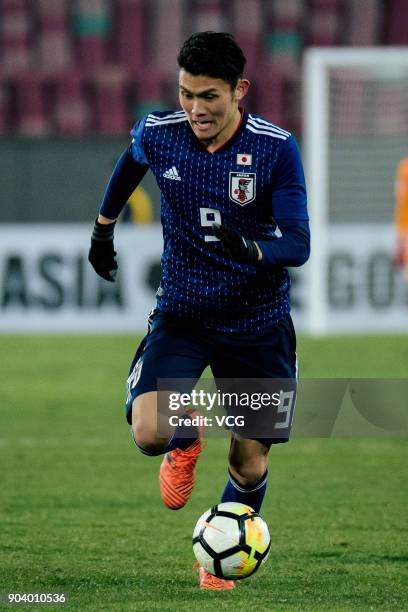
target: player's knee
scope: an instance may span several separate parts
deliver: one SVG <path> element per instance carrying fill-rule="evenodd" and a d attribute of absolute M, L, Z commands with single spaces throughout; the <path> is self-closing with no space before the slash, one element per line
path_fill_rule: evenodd
<path fill-rule="evenodd" d="M 133 438 L 140 451 L 145 454 L 155 456 L 163 453 L 163 450 L 166 444 L 166 440 L 159 438 L 156 431 L 145 424 L 139 419 L 134 419 L 132 425 Z"/>
<path fill-rule="evenodd" d="M 157 392 L 148 392 L 135 398 L 132 408 L 132 432 L 134 441 L 143 454 L 154 455 L 158 455 L 162 453 L 167 441 L 165 438 L 159 436 L 157 430 Z"/>
<path fill-rule="evenodd" d="M 265 457 L 256 457 L 242 461 L 230 456 L 229 468 L 232 475 L 244 486 L 249 486 L 258 482 L 265 474 L 267 467 L 267 461 Z"/>
<path fill-rule="evenodd" d="M 248 486 L 257 483 L 264 475 L 267 469 L 269 448 L 258 441 L 254 440 L 249 440 L 243 439 L 237 436 L 233 436 L 229 454 L 229 468 L 232 475 L 244 486 Z"/>

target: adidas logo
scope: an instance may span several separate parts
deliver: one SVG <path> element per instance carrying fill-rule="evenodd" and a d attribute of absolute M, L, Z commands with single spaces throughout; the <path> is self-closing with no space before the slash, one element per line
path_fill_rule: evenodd
<path fill-rule="evenodd" d="M 173 167 L 169 169 L 163 173 L 163 177 L 173 180 L 181 181 L 181 177 L 179 175 L 176 167 L 174 165 Z"/>

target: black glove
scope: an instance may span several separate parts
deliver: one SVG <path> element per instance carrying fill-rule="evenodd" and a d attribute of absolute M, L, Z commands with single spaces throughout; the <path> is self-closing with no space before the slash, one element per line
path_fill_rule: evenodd
<path fill-rule="evenodd" d="M 259 260 L 258 250 L 254 241 L 245 238 L 236 230 L 224 227 L 214 222 L 213 227 L 215 236 L 221 241 L 228 256 L 238 262 L 248 264 L 256 264 Z"/>
<path fill-rule="evenodd" d="M 110 282 L 114 282 L 118 265 L 115 258 L 116 254 L 113 242 L 114 232 L 114 228 L 116 221 L 110 224 L 100 224 L 96 219 L 91 239 L 91 247 L 88 256 L 89 261 L 98 275 Z"/>

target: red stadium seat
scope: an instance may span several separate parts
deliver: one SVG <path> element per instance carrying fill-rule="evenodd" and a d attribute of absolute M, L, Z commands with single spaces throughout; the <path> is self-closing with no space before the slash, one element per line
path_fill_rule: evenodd
<path fill-rule="evenodd" d="M 125 77 L 123 72 L 120 67 L 114 66 L 109 67 L 105 66 L 96 76 L 95 81 L 94 113 L 95 117 L 95 128 L 98 133 L 110 135 L 122 135 L 128 133 L 130 121 L 127 112 L 125 94 Z"/>
<path fill-rule="evenodd" d="M 266 39 L 266 48 L 265 53 L 268 63 L 275 73 L 280 73 L 287 78 L 295 78 L 299 71 L 299 60 L 302 47 L 302 41 L 301 37 L 302 29 L 302 13 L 303 15 L 302 2 L 299 0 L 294 0 L 287 2 L 280 0 L 272 5 L 267 17 L 268 31 Z"/>
<path fill-rule="evenodd" d="M 228 30 L 227 26 L 226 17 L 223 11 L 222 1 L 218 0 L 204 0 L 206 1 L 194 3 L 192 8 L 191 17 L 191 31 L 203 31 L 207 30 L 218 31 L 223 31 Z"/>
<path fill-rule="evenodd" d="M 236 0 L 231 6 L 231 13 L 233 29 L 237 41 L 245 50 L 247 61 L 248 74 L 256 69 L 262 56 L 262 45 L 263 23 L 262 4 L 261 0 Z"/>
<path fill-rule="evenodd" d="M 172 4 L 171 11 L 167 10 L 168 5 L 166 0 L 155 0 L 151 3 L 152 17 L 152 37 L 153 41 L 152 52 L 152 59 L 156 68 L 162 76 L 175 75 L 177 63 L 176 57 L 183 40 L 182 0 L 172 0 Z"/>
<path fill-rule="evenodd" d="M 165 97 L 165 91 L 169 81 L 161 77 L 157 70 L 151 68 L 141 80 L 131 86 L 134 94 L 133 98 L 136 102 L 133 112 L 134 119 L 139 119 L 146 114 L 155 110 L 165 110 L 171 108 Z M 172 83 L 173 92 L 178 93 L 173 78 Z"/>
<path fill-rule="evenodd" d="M 78 39 L 78 50 L 79 64 L 85 73 L 91 74 L 96 69 L 104 65 L 107 53 L 106 54 L 105 40 L 101 36 L 83 35 Z"/>
<path fill-rule="evenodd" d="M 30 24 L 27 0 L 1 0 L 0 5 L 1 48 L 1 64 L 3 74 L 10 75 L 14 75 L 26 71 L 30 64 L 30 50 L 29 46 Z"/>
<path fill-rule="evenodd" d="M 90 114 L 84 92 L 83 81 L 79 72 L 71 72 L 63 75 L 58 81 L 56 85 L 56 92 L 53 107 L 55 111 L 55 125 L 57 133 L 64 136 L 79 136 L 86 133 L 89 123 L 89 118 Z"/>
<path fill-rule="evenodd" d="M 348 5 L 347 18 L 347 22 L 345 25 L 345 43 L 349 45 L 360 46 L 373 46 L 379 44 L 380 40 L 381 26 L 381 11 L 380 0 L 365 0 L 364 3 L 359 0 L 350 0 Z"/>
<path fill-rule="evenodd" d="M 284 77 L 279 73 L 274 72 L 269 66 L 265 65 L 259 70 L 259 79 L 252 81 L 252 99 L 256 98 L 256 114 L 262 115 L 267 119 L 283 127 L 284 121 Z M 253 106 L 251 103 L 248 107 L 252 110 Z"/>
<path fill-rule="evenodd" d="M 342 26 L 341 4 L 339 0 L 311 0 L 310 5 L 310 11 L 307 44 L 314 46 L 330 46 L 342 43 L 342 33 L 341 24 Z"/>
<path fill-rule="evenodd" d="M 18 77 L 15 82 L 16 106 L 19 133 L 26 136 L 35 137 L 42 136 L 48 133 L 48 124 L 45 109 L 45 97 L 42 80 L 41 78 L 33 73 L 29 73 Z"/>
<path fill-rule="evenodd" d="M 146 23 L 145 6 L 143 0 L 118 0 L 116 8 L 116 49 L 117 53 L 116 57 L 121 66 L 126 69 L 129 75 L 135 76 L 142 75 L 145 70 L 147 61 L 146 54 L 147 43 L 149 38 L 149 34 L 146 27 Z"/>
<path fill-rule="evenodd" d="M 80 67 L 86 72 L 91 73 L 96 69 L 108 61 L 108 39 L 112 25 L 110 18 L 109 4 L 107 0 L 77 0 L 77 12 L 75 16 L 75 32 L 77 37 L 78 59 Z"/>
<path fill-rule="evenodd" d="M 389 0 L 387 4 L 388 9 L 387 14 L 385 28 L 386 32 L 385 37 L 385 42 L 391 45 L 408 45 L 408 3 L 404 0 Z"/>
<path fill-rule="evenodd" d="M 36 45 L 38 53 L 38 64 L 41 71 L 46 74 L 57 75 L 67 69 L 71 64 L 73 60 L 70 37 L 69 38 L 67 4 L 65 0 L 59 0 L 59 3 L 54 0 L 38 0 L 36 6 L 38 14 L 36 16 L 39 26 L 39 30 L 37 34 Z"/>

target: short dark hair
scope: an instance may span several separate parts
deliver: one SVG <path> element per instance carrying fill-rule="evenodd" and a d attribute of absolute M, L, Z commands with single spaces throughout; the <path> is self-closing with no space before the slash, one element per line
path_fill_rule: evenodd
<path fill-rule="evenodd" d="M 224 80 L 234 88 L 242 77 L 246 61 L 245 57 L 242 50 L 236 42 L 231 34 L 222 32 L 205 31 L 192 34 L 183 44 L 177 57 L 179 67 L 189 73 L 195 76 L 203 75 Z"/>

